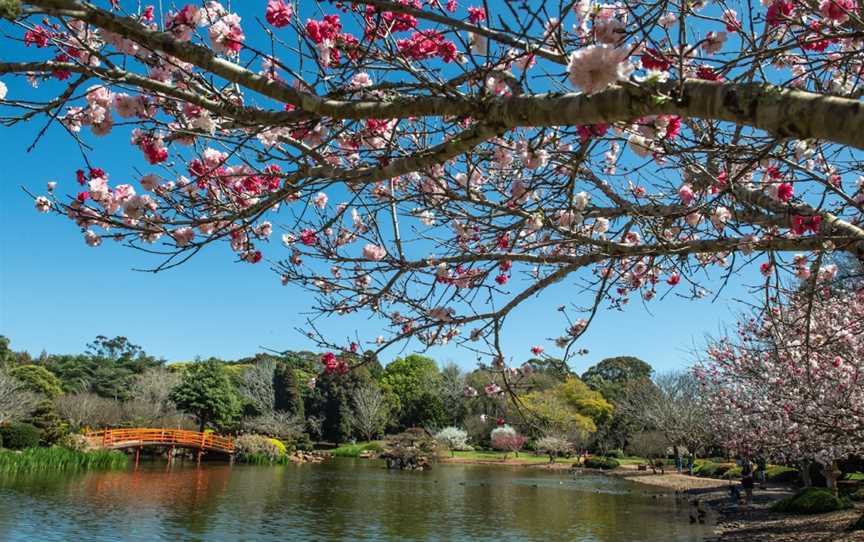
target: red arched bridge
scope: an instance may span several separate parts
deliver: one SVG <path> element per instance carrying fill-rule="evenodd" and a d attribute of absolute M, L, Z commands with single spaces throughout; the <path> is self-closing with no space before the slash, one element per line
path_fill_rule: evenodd
<path fill-rule="evenodd" d="M 186 448 L 198 451 L 198 460 L 204 452 L 215 452 L 227 454 L 233 457 L 234 449 L 234 442 L 232 438 L 212 433 L 175 429 L 143 428 L 122 428 L 118 429 L 109 429 L 90 432 L 85 435 L 91 447 L 106 449 L 117 449 L 136 448 L 136 461 L 142 447 L 170 447 L 169 458 L 173 455 L 173 449 L 178 448 Z"/>

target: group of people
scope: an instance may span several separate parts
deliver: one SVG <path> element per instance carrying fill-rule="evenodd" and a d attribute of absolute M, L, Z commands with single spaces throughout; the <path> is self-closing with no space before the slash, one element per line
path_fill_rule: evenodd
<path fill-rule="evenodd" d="M 676 468 L 679 473 L 684 472 L 690 475 L 693 475 L 694 463 L 694 458 L 692 454 L 685 455 L 687 456 L 676 455 Z"/>

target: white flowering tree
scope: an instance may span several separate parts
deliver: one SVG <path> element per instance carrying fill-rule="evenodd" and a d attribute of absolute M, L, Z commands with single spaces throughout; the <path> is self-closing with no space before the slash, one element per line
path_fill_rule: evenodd
<path fill-rule="evenodd" d="M 435 440 L 448 448 L 451 452 L 451 456 L 455 456 L 455 451 L 471 449 L 470 445 L 468 443 L 468 434 L 466 430 L 453 426 L 449 426 L 442 429 L 437 433 L 435 435 Z"/>
<path fill-rule="evenodd" d="M 769 457 L 789 462 L 800 461 L 806 465 L 814 460 L 822 463 L 830 487 L 836 488 L 837 462 L 851 455 L 864 455 L 864 289 L 834 292 L 824 289 L 811 296 L 797 292 L 740 322 L 736 334 L 718 341 L 709 348 L 705 359 L 694 370 L 705 389 L 705 402 L 711 413 L 706 420 L 725 446 L 743 455 Z"/>
<path fill-rule="evenodd" d="M 45 118 L 80 144 L 83 153 L 57 165 L 57 178 L 69 180 L 32 193 L 38 210 L 68 216 L 94 248 L 108 238 L 156 254 L 154 271 L 178 265 L 213 243 L 228 243 L 240 262 L 269 264 L 283 282 L 301 284 L 316 294 L 315 309 L 328 315 L 368 311 L 381 318 L 385 333 L 360 339 L 380 349 L 413 336 L 428 345 L 463 340 L 504 370 L 499 340 L 509 315 L 524 301 L 565 280 L 573 286 L 572 306 L 564 305 L 555 358 L 567 360 L 599 307 L 672 295 L 699 298 L 755 260 L 771 282 L 786 273 L 831 278 L 825 255 L 840 252 L 863 256 L 861 150 L 864 145 L 864 110 L 860 101 L 863 23 L 855 0 L 765 0 L 765 5 L 728 1 L 596 3 L 589 1 L 462 4 L 456 0 L 368 0 L 293 4 L 280 0 L 243 2 L 238 13 L 215 1 L 181 4 L 99 0 L 1 0 L 4 54 L 0 64 L 0 111 L 5 125 Z M 87 152 L 102 137 L 129 141 L 141 173 L 130 179 L 99 166 Z M 320 334 L 310 321 L 308 334 L 330 350 L 347 351 L 350 346 Z M 40 86 L 38 91 L 17 91 L 19 78 Z"/>

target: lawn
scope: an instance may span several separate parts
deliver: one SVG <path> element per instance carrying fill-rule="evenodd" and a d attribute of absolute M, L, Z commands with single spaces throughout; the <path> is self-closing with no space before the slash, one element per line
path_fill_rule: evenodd
<path fill-rule="evenodd" d="M 504 461 L 506 453 L 497 451 L 475 450 L 473 451 L 456 451 L 454 457 L 460 459 L 478 461 Z M 548 463 L 549 459 L 547 455 L 536 455 L 530 452 L 521 452 L 517 458 L 513 453 L 506 454 L 507 461 L 511 462 L 526 463 Z M 560 463 L 571 464 L 576 461 L 575 457 L 569 458 L 556 458 L 556 462 Z M 450 452 L 443 452 L 441 457 L 450 457 Z"/>

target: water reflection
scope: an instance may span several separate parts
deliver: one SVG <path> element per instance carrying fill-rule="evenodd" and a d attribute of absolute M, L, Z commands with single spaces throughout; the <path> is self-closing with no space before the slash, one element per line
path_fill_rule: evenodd
<path fill-rule="evenodd" d="M 320 541 L 341 540 L 566 540 L 591 542 L 620 541 L 699 541 L 707 530 L 688 523 L 686 505 L 668 497 L 655 498 L 638 486 L 615 479 L 591 476 L 572 478 L 562 473 L 483 466 L 444 465 L 424 473 L 389 472 L 376 463 L 362 460 L 339 460 L 324 464 L 274 467 L 251 467 L 211 464 L 200 467 L 178 465 L 168 470 L 163 464 L 142 465 L 137 471 L 81 474 L 61 477 L 29 476 L 0 480 L 0 540 L 193 540 Z"/>

